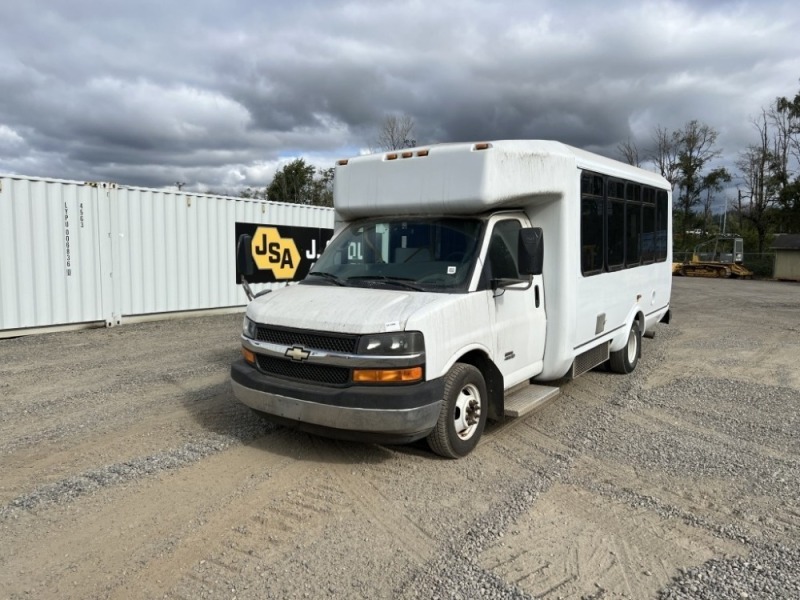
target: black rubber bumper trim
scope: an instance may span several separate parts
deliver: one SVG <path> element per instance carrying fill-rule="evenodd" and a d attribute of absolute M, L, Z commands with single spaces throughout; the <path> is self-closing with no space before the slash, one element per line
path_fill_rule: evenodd
<path fill-rule="evenodd" d="M 351 408 L 398 410 L 418 408 L 429 405 L 442 399 L 444 388 L 443 378 L 407 385 L 354 385 L 344 388 L 336 388 L 293 381 L 288 381 L 263 374 L 240 358 L 231 365 L 231 379 L 244 387 L 262 392 L 284 396 L 315 403 Z"/>
<path fill-rule="evenodd" d="M 411 443 L 425 438 L 428 434 L 429 430 L 410 434 L 392 434 L 380 432 L 366 432 L 328 427 L 283 418 L 262 412 L 260 417 L 290 429 L 328 438 L 345 441 L 390 445 Z"/>

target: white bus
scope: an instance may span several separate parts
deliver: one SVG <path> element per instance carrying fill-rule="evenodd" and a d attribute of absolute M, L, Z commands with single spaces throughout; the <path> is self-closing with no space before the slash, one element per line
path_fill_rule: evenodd
<path fill-rule="evenodd" d="M 523 415 L 558 392 L 540 383 L 576 376 L 606 362 L 614 372 L 631 373 L 640 359 L 642 335 L 650 335 L 658 321 L 669 321 L 671 282 L 671 189 L 660 175 L 552 141 L 498 141 L 436 145 L 341 160 L 336 167 L 334 195 L 336 222 L 333 237 L 305 280 L 252 300 L 247 309 L 242 338 L 243 357 L 231 367 L 235 396 L 258 412 L 287 425 L 328 436 L 395 444 L 426 438 L 432 450 L 446 457 L 462 457 L 476 446 L 487 420 Z M 239 269 L 245 277 L 253 272 L 251 250 L 257 240 L 240 239 Z"/>

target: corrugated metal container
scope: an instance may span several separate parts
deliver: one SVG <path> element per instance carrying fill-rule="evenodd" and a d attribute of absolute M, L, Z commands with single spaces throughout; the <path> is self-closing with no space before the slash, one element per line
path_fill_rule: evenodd
<path fill-rule="evenodd" d="M 245 306 L 247 298 L 235 281 L 235 224 L 241 223 L 333 229 L 333 210 L 328 208 L 266 202 L 246 199 L 90 183 L 2 175 L 0 179 L 0 337 L 30 333 L 37 328 L 86 324 L 117 325 L 127 316 Z M 283 284 L 254 284 L 254 291 Z"/>
<path fill-rule="evenodd" d="M 82 183 L 41 179 L 2 177 L 0 181 L 0 330 L 58 324 L 103 321 L 111 317 L 111 305 L 104 302 L 102 289 L 110 284 L 110 239 L 102 234 L 102 208 L 98 201 L 100 188 Z"/>

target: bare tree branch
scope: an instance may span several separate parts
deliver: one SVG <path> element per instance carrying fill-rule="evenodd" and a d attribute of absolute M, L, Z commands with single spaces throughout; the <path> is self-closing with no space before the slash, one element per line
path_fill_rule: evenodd
<path fill-rule="evenodd" d="M 652 159 L 661 175 L 667 179 L 672 186 L 676 184 L 678 177 L 679 168 L 678 164 L 679 142 L 679 137 L 678 132 L 669 133 L 665 128 L 657 126 L 653 136 L 653 141 L 655 146 L 654 155 Z"/>
<path fill-rule="evenodd" d="M 617 145 L 617 150 L 621 157 L 629 164 L 637 167 L 641 167 L 641 162 L 638 148 L 635 142 L 630 139 L 630 137 L 624 142 Z"/>
<path fill-rule="evenodd" d="M 378 145 L 381 150 L 393 150 L 416 146 L 416 140 L 412 139 L 412 135 L 415 124 L 412 118 L 407 115 L 388 115 L 384 120 L 382 127 L 377 140 Z"/>

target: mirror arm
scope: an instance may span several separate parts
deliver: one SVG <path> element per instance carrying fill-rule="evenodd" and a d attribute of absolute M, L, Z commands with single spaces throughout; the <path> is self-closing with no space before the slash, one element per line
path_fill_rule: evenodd
<path fill-rule="evenodd" d="M 499 279 L 493 279 L 491 282 L 491 287 L 496 293 L 498 289 L 513 291 L 525 291 L 531 288 L 533 284 L 533 275 L 528 275 L 527 280 L 527 286 L 519 288 L 513 287 L 505 287 L 507 286 L 521 283 L 526 280 L 508 279 L 503 278 Z M 496 297 L 502 294 L 495 294 Z"/>
<path fill-rule="evenodd" d="M 241 284 L 244 291 L 249 301 L 253 300 L 255 296 L 252 291 L 249 284 L 246 280 L 244 276 L 241 276 Z"/>
<path fill-rule="evenodd" d="M 528 275 L 528 281 L 527 285 L 523 288 L 510 288 L 511 291 L 525 291 L 530 289 L 533 285 L 533 277 L 532 275 Z"/>

